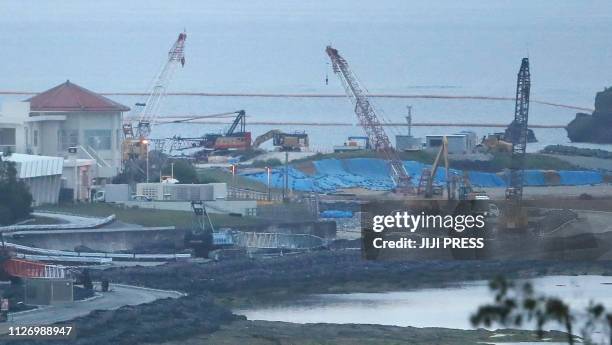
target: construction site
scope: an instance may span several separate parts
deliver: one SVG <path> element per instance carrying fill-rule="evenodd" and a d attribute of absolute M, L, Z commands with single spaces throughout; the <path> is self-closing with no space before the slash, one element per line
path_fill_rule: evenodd
<path fill-rule="evenodd" d="M 571 140 L 588 141 L 586 125 L 599 127 L 596 142 L 603 143 L 612 127 L 604 118 L 612 109 L 612 93 L 609 88 L 597 94 L 592 117 L 580 112 L 570 125 L 540 122 L 533 106 L 585 112 L 591 108 L 532 98 L 532 85 L 539 77 L 530 64 L 547 64 L 527 56 L 513 62 L 513 97 L 472 96 L 370 92 L 357 76 L 365 55 L 346 56 L 333 45 L 321 46 L 318 53 L 326 64 L 325 84 L 330 93 L 222 92 L 233 104 L 214 112 L 173 112 L 172 97 L 217 97 L 213 92 L 181 92 L 181 74 L 191 62 L 191 45 L 203 43 L 184 29 L 167 44 L 169 50 L 146 54 L 162 67 L 141 78 L 153 82 L 140 92 L 95 92 L 68 80 L 44 92 L 0 91 L 0 206 L 0 343 L 5 344 L 428 344 L 530 343 L 545 339 L 562 342 L 566 334 L 554 327 L 538 335 L 531 328 L 479 328 L 450 321 L 437 324 L 417 319 L 404 323 L 392 311 L 380 317 L 398 318 L 380 323 L 340 308 L 355 296 L 352 307 L 373 303 L 366 294 L 432 291 L 465 284 L 478 284 L 501 275 L 525 279 L 580 275 L 603 278 L 612 274 L 612 153 L 603 146 L 581 146 L 551 139 L 550 130 L 566 130 Z M 421 233 L 372 232 L 371 218 L 376 214 L 392 214 L 401 208 L 416 214 L 478 216 L 485 220 L 484 248 L 386 251 L 371 247 L 372 235 L 393 243 L 422 240 Z M 249 97 L 340 102 L 341 111 L 352 119 L 260 118 L 261 109 L 249 110 Z M 445 122 L 434 120 L 429 108 L 412 104 L 420 100 L 465 100 L 503 104 L 506 116 L 491 115 L 488 122 L 461 117 Z M 72 326 L 77 333 L 60 338 L 14 337 L 15 327 Z M 380 108 L 379 98 L 402 102 L 404 113 L 391 115 Z M 438 239 L 471 237 L 466 233 L 456 234 L 440 225 Z M 411 300 L 397 314 L 428 309 Z M 25 202 L 25 216 L 10 213 Z M 29 200 L 16 197 L 26 190 Z M 210 85 L 217 81 L 198 76 Z"/>

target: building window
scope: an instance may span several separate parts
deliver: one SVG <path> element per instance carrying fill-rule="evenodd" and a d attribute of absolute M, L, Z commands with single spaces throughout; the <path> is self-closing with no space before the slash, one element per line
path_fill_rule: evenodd
<path fill-rule="evenodd" d="M 85 136 L 85 140 L 87 145 L 95 150 L 111 150 L 112 134 L 112 130 L 85 130 L 84 132 Z"/>
<path fill-rule="evenodd" d="M 33 146 L 36 147 L 38 146 L 38 130 L 34 130 L 33 133 Z"/>
<path fill-rule="evenodd" d="M 78 146 L 78 130 L 61 130 L 57 133 L 59 133 L 59 149 L 60 151 L 64 151 L 71 147 L 75 147 Z"/>
<path fill-rule="evenodd" d="M 13 128 L 0 128 L 0 151 L 4 152 L 9 151 L 14 152 L 16 148 L 16 143 L 15 134 L 16 130 Z"/>

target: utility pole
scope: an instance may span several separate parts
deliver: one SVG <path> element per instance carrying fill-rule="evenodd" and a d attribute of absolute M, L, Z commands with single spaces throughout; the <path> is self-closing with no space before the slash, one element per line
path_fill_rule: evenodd
<path fill-rule="evenodd" d="M 289 197 L 288 192 L 288 151 L 285 151 L 285 155 L 284 172 L 284 177 L 283 196 L 283 202 L 287 202 Z"/>
<path fill-rule="evenodd" d="M 407 106 L 408 113 L 407 117 L 406 117 L 408 125 L 408 136 L 411 137 L 412 116 L 412 106 L 410 105 Z"/>
<path fill-rule="evenodd" d="M 146 182 L 149 183 L 149 141 L 147 140 L 143 140 L 142 142 L 146 147 Z"/>

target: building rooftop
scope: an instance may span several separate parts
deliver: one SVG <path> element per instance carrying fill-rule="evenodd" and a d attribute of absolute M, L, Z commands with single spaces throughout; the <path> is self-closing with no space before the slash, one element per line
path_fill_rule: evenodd
<path fill-rule="evenodd" d="M 126 112 L 131 109 L 121 104 L 71 82 L 68 79 L 66 82 L 32 97 L 28 99 L 31 111 L 36 112 L 51 112 L 55 111 L 62 112 L 70 112 L 74 111 L 83 112 L 94 112 L 113 111 Z"/>
<path fill-rule="evenodd" d="M 2 157 L 3 160 L 16 163 L 18 172 L 18 178 L 28 178 L 55 175 L 61 175 L 63 167 L 64 159 L 61 157 L 54 157 L 23 154 L 13 153 L 7 157 Z"/>

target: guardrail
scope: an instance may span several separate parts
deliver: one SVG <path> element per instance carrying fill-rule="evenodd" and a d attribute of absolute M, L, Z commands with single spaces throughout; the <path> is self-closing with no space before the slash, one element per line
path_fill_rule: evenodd
<path fill-rule="evenodd" d="M 67 262 L 88 263 L 103 264 L 107 264 L 113 261 L 111 258 L 92 258 L 82 257 L 60 256 L 36 255 L 17 253 L 16 252 L 15 257 L 28 260 L 41 261 Z"/>
<path fill-rule="evenodd" d="M 234 234 L 234 239 L 237 246 L 256 249 L 300 249 L 304 250 L 318 248 L 323 246 L 325 242 L 322 238 L 314 235 L 306 234 L 295 234 L 273 233 L 243 232 L 238 232 Z"/>
<path fill-rule="evenodd" d="M 113 260 L 113 259 L 134 260 L 167 260 L 171 259 L 175 260 L 182 259 L 187 259 L 192 257 L 192 255 L 187 253 L 161 254 L 148 254 L 126 253 L 115 253 L 93 252 L 81 252 L 46 249 L 22 245 L 6 242 L 5 246 L 13 248 L 17 250 L 41 255 L 57 257 L 94 258 L 105 258 Z M 78 261 L 75 258 L 74 261 Z"/>
<path fill-rule="evenodd" d="M 72 229 L 87 229 L 96 228 L 108 224 L 112 222 L 116 219 L 116 215 L 111 215 L 104 218 L 82 217 L 83 218 L 87 218 L 92 220 L 91 223 L 78 223 L 50 224 L 36 224 L 30 225 L 26 224 L 20 225 L 13 225 L 0 227 L 0 232 L 14 231 L 25 230 L 49 230 Z M 64 215 L 72 216 L 74 215 L 65 214 Z M 46 213 L 52 213 L 50 212 L 43 212 Z M 58 214 L 63 214 L 61 213 L 55 213 Z"/>

